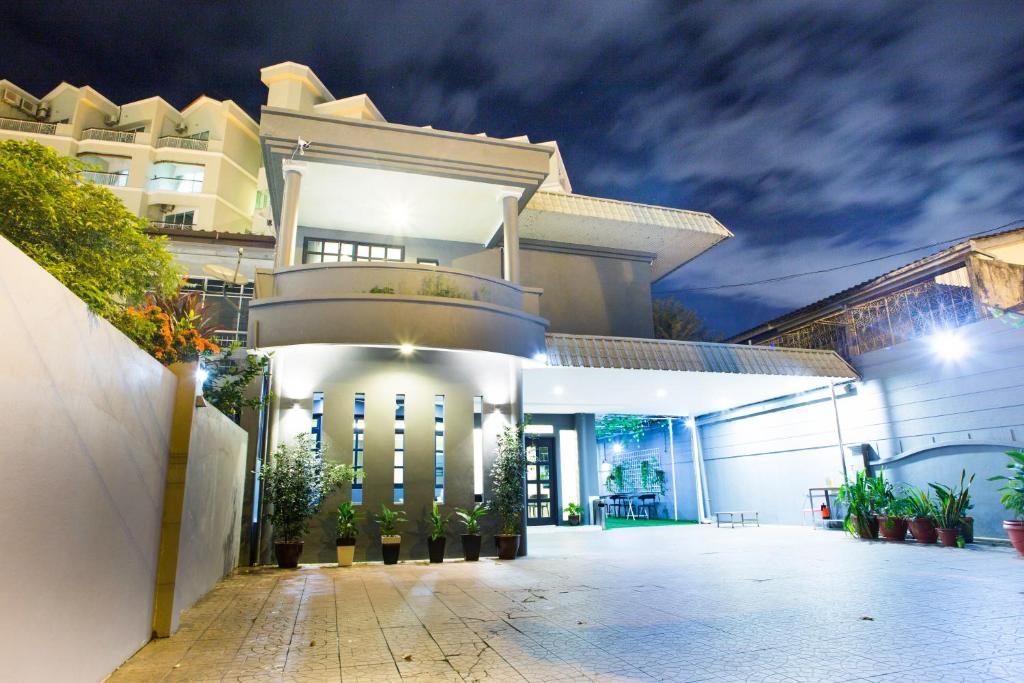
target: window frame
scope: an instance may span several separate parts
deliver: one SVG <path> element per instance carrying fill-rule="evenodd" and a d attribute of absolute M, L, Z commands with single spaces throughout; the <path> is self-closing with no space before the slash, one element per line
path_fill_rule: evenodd
<path fill-rule="evenodd" d="M 358 263 L 374 262 L 401 263 L 405 262 L 405 247 L 401 245 L 390 245 L 382 243 L 362 242 L 357 240 L 335 239 L 312 236 L 303 236 L 302 264 L 333 263 Z M 381 248 L 385 250 L 385 258 L 368 257 L 362 258 L 358 256 L 359 247 L 367 247 L 371 252 L 375 248 Z M 340 261 L 342 244 L 352 244 L 351 261 Z M 329 255 L 322 247 L 327 243 L 338 244 L 338 251 Z M 386 257 L 389 250 L 399 250 L 399 259 L 393 259 Z M 322 243 L 319 251 L 310 252 L 310 245 L 313 241 Z M 309 255 L 312 253 L 319 256 L 321 260 L 314 262 L 309 261 Z M 335 260 L 324 260 L 324 256 L 337 256 Z"/>

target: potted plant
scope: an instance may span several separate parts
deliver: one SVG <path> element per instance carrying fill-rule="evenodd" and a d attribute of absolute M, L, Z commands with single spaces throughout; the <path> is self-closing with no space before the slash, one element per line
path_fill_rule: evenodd
<path fill-rule="evenodd" d="M 353 481 L 354 471 L 350 466 L 326 461 L 323 457 L 324 448 L 318 449 L 313 434 L 299 434 L 292 445 L 281 444 L 259 471 L 263 481 L 269 521 L 272 525 L 276 559 L 280 568 L 296 568 L 303 547 L 302 537 L 308 532 L 308 520 L 317 513 L 323 500 L 344 483 Z"/>
<path fill-rule="evenodd" d="M 465 561 L 479 561 L 481 541 L 479 520 L 489 511 L 487 503 L 475 503 L 473 509 L 456 508 L 456 514 L 462 521 L 465 527 L 465 533 L 461 535 L 464 557 Z"/>
<path fill-rule="evenodd" d="M 893 496 L 884 504 L 881 510 L 882 514 L 877 516 L 880 535 L 887 541 L 901 542 L 905 540 L 908 527 L 908 519 L 910 512 L 910 504 L 908 498 Z"/>
<path fill-rule="evenodd" d="M 998 475 L 991 477 L 989 481 L 1004 481 L 1005 483 L 999 490 L 1002 494 L 1000 501 L 1003 506 L 1014 515 L 1014 520 L 1003 520 L 1003 527 L 1006 531 L 1011 542 L 1018 553 L 1024 556 L 1024 451 L 1014 450 L 1007 453 L 1011 461 L 1005 466 L 1011 471 L 1011 475 Z"/>
<path fill-rule="evenodd" d="M 582 508 L 580 504 L 573 502 L 569 502 L 564 509 L 567 514 L 568 524 L 572 526 L 576 526 L 581 524 L 582 516 Z"/>
<path fill-rule="evenodd" d="M 337 562 L 340 567 L 352 566 L 353 561 L 355 544 L 358 531 L 356 524 L 358 517 L 355 506 L 350 502 L 344 502 L 337 508 L 336 533 L 336 542 Z"/>
<path fill-rule="evenodd" d="M 376 518 L 381 533 L 381 537 L 383 561 L 386 566 L 398 563 L 400 551 L 401 537 L 397 532 L 397 525 L 407 521 L 403 511 L 394 511 L 382 504 L 380 513 Z"/>
<path fill-rule="evenodd" d="M 876 539 L 878 535 L 878 524 L 874 515 L 876 487 L 874 483 L 874 478 L 869 476 L 865 470 L 857 472 L 854 480 L 846 482 L 840 486 L 838 493 L 838 499 L 847 506 L 844 527 L 851 535 L 865 539 Z"/>
<path fill-rule="evenodd" d="M 937 523 L 937 531 L 941 544 L 947 547 L 957 546 L 961 547 L 965 542 L 962 532 L 963 515 L 970 501 L 969 488 L 974 479 L 973 473 L 965 485 L 966 471 L 962 470 L 959 485 L 955 488 L 935 483 L 928 484 L 936 493 L 938 500 L 936 519 Z"/>
<path fill-rule="evenodd" d="M 524 478 L 526 462 L 522 439 L 523 425 L 507 425 L 498 437 L 498 453 L 493 465 L 491 474 L 494 488 L 494 505 L 501 519 L 500 533 L 496 535 L 499 559 L 513 560 L 518 553 L 523 509 Z"/>
<path fill-rule="evenodd" d="M 450 514 L 444 515 L 440 512 L 438 503 L 435 500 L 432 505 L 432 509 L 428 517 L 428 522 L 430 526 L 430 532 L 428 540 L 429 563 L 442 563 L 444 558 L 446 543 L 446 534 L 450 518 Z"/>
<path fill-rule="evenodd" d="M 611 492 L 616 493 L 622 491 L 624 484 L 624 472 L 622 464 L 617 464 L 612 467 L 611 471 L 605 481 L 607 489 Z"/>
<path fill-rule="evenodd" d="M 910 533 L 917 542 L 924 544 L 935 544 L 938 538 L 935 525 L 936 513 L 935 504 L 929 493 L 917 487 L 909 486 L 904 488 L 904 496 L 908 502 Z"/>

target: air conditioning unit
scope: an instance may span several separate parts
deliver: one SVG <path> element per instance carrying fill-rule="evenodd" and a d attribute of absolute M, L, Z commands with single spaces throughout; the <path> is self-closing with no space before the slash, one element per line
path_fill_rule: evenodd
<path fill-rule="evenodd" d="M 175 208 L 175 205 L 165 204 L 158 204 L 158 208 L 161 213 L 165 215 L 173 212 Z"/>
<path fill-rule="evenodd" d="M 20 106 L 21 110 L 30 115 L 35 115 L 37 111 L 37 104 L 27 99 L 23 99 Z"/>
<path fill-rule="evenodd" d="M 9 89 L 5 89 L 3 93 L 3 102 L 17 108 L 21 105 L 22 99 L 18 93 Z"/>
<path fill-rule="evenodd" d="M 47 118 L 50 112 L 50 106 L 48 102 L 42 101 L 39 105 L 36 112 L 36 118 L 41 120 Z"/>

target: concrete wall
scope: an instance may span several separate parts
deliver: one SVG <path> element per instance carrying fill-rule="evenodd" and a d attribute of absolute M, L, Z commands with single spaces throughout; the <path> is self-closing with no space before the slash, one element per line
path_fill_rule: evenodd
<path fill-rule="evenodd" d="M 1024 445 L 1024 332 L 997 320 L 985 320 L 957 329 L 967 349 L 959 360 L 942 360 L 926 338 L 853 357 L 853 364 L 863 377 L 850 392 L 839 392 L 838 405 L 848 468 L 852 471 L 860 461 L 860 443 L 870 446 L 873 471 L 883 465 L 891 478 L 924 487 L 930 480 L 954 484 L 962 467 L 977 474 L 973 490 L 977 534 L 984 536 L 1004 537 L 999 521 L 1006 516 L 998 503 L 997 483 L 984 480 L 1001 469 L 1005 450 Z M 827 390 L 699 419 L 712 510 L 759 509 L 765 522 L 800 524 L 808 487 L 841 483 L 842 465 L 831 404 Z"/>
<path fill-rule="evenodd" d="M 0 239 L 0 421 L 4 433 L 0 445 L 0 534 L 6 545 L 0 576 L 0 654 L 4 678 L 13 681 L 99 681 L 150 639 L 166 460 L 175 388 L 174 376 L 107 323 L 88 312 L 84 304 L 7 241 Z"/>

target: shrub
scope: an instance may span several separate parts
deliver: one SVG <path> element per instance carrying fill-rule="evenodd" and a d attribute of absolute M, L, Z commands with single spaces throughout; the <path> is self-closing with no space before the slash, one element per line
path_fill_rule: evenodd
<path fill-rule="evenodd" d="M 491 471 L 494 489 L 494 506 L 501 519 L 501 530 L 503 534 L 519 534 L 521 527 L 521 518 L 523 510 L 523 480 L 526 464 L 526 460 L 522 442 L 523 425 L 507 425 L 499 436 L 498 443 L 498 453 Z"/>

